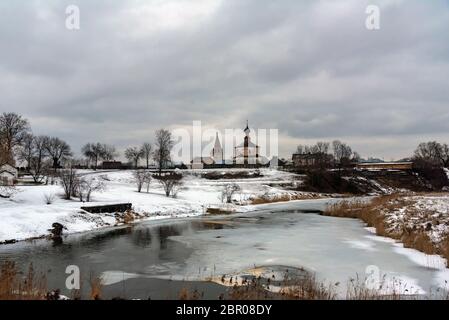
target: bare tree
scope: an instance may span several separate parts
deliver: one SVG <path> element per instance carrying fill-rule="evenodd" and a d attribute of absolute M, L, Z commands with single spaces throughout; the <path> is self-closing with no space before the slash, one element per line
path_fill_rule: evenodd
<path fill-rule="evenodd" d="M 14 149 L 20 145 L 30 129 L 28 121 L 21 116 L 15 113 L 4 113 L 0 115 L 0 149 L 3 154 L 3 159 L 0 159 L 0 161 L 12 163 L 14 162 Z"/>
<path fill-rule="evenodd" d="M 77 194 L 81 202 L 90 202 L 92 193 L 97 192 L 102 192 L 106 189 L 105 178 L 102 176 L 87 176 L 83 177 L 78 177 L 77 182 L 76 188 Z"/>
<path fill-rule="evenodd" d="M 115 159 L 115 158 L 119 156 L 119 154 L 116 150 L 115 146 L 106 144 L 103 144 L 103 150 L 102 159 L 105 161 L 111 161 Z"/>
<path fill-rule="evenodd" d="M 305 146 L 301 144 L 302 145 L 298 145 L 295 152 L 297 154 L 303 154 L 307 153 L 305 151 Z"/>
<path fill-rule="evenodd" d="M 220 198 L 222 202 L 230 203 L 232 202 L 232 198 L 235 193 L 241 190 L 240 186 L 234 183 L 230 184 L 228 184 L 224 185 L 220 195 Z"/>
<path fill-rule="evenodd" d="M 352 154 L 351 158 L 351 162 L 356 163 L 360 162 L 362 158 L 361 157 L 359 153 L 355 151 Z"/>
<path fill-rule="evenodd" d="M 133 163 L 135 168 L 137 169 L 138 167 L 138 163 L 140 159 L 143 155 L 143 153 L 141 149 L 134 147 L 130 147 L 125 150 L 125 156 L 129 161 Z"/>
<path fill-rule="evenodd" d="M 84 145 L 81 150 L 82 155 L 88 159 L 90 163 L 91 162 L 94 161 L 94 167 L 95 171 L 97 169 L 98 161 L 101 157 L 100 151 L 96 148 L 96 144 L 94 143 L 88 143 Z"/>
<path fill-rule="evenodd" d="M 154 161 L 157 163 L 159 170 L 159 176 L 161 175 L 162 169 L 172 159 L 170 154 L 173 147 L 174 143 L 171 132 L 165 129 L 160 129 L 156 131 L 155 136 L 156 136 L 155 149 L 153 156 Z"/>
<path fill-rule="evenodd" d="M 98 169 L 98 162 L 101 160 L 109 161 L 114 159 L 117 155 L 115 147 L 110 145 L 99 143 L 88 143 L 82 147 L 82 154 L 94 164 L 94 170 Z"/>
<path fill-rule="evenodd" d="M 47 152 L 53 163 L 52 166 L 55 171 L 61 166 L 61 161 L 66 159 L 72 156 L 71 148 L 66 142 L 58 138 L 54 137 L 46 137 L 45 144 L 45 148 Z"/>
<path fill-rule="evenodd" d="M 152 154 L 152 149 L 153 149 L 151 144 L 149 143 L 143 143 L 142 148 L 141 146 L 142 156 L 145 159 L 146 163 L 146 169 L 149 169 L 149 164 Z"/>
<path fill-rule="evenodd" d="M 418 161 L 422 163 L 426 163 L 427 165 L 441 167 L 447 167 L 449 164 L 449 146 L 446 144 L 442 144 L 436 141 L 428 141 L 430 142 L 420 143 L 414 153 L 414 157 L 415 161 Z"/>
<path fill-rule="evenodd" d="M 163 176 L 161 175 L 156 178 L 161 184 L 162 185 L 166 195 L 168 197 L 173 196 L 171 197 L 176 197 L 183 185 L 182 178 L 183 178 L 181 174 L 171 174 Z"/>
<path fill-rule="evenodd" d="M 76 189 L 78 185 L 79 181 L 79 178 L 76 171 L 76 170 L 71 167 L 67 169 L 60 170 L 58 175 L 60 179 L 64 192 L 64 197 L 66 200 L 70 200 L 73 194 L 76 194 Z"/>
<path fill-rule="evenodd" d="M 47 162 L 48 157 L 47 152 L 45 146 L 46 136 L 38 136 L 33 138 L 33 141 L 31 147 L 31 156 L 29 160 L 29 171 L 35 183 L 42 183 L 43 179 L 47 176 L 50 165 L 48 161 Z"/>
<path fill-rule="evenodd" d="M 441 149 L 441 153 L 440 157 L 442 165 L 447 168 L 449 167 L 449 148 L 448 144 L 442 144 Z"/>
<path fill-rule="evenodd" d="M 330 144 L 331 143 L 327 142 L 320 141 L 316 143 L 314 149 L 315 152 L 321 154 L 329 154 Z"/>
<path fill-rule="evenodd" d="M 313 166 L 318 167 L 322 169 L 330 167 L 332 160 L 332 155 L 329 154 L 330 146 L 330 142 L 324 142 L 320 141 L 313 145 L 298 145 L 295 153 L 305 155 L 309 155 L 309 154 L 313 156 Z"/>
<path fill-rule="evenodd" d="M 350 146 L 338 140 L 332 141 L 334 159 L 339 169 L 345 167 L 350 164 L 353 153 L 353 152 Z"/>
<path fill-rule="evenodd" d="M 139 192 L 140 193 L 144 185 L 148 186 L 147 187 L 147 192 L 149 192 L 149 186 L 151 182 L 151 177 L 152 179 L 150 172 L 145 170 L 137 170 L 133 172 L 133 177 L 135 182 L 137 186 L 137 192 Z"/>
<path fill-rule="evenodd" d="M 19 153 L 19 160 L 27 162 L 27 166 L 28 170 L 30 168 L 31 160 L 33 156 L 34 146 L 34 138 L 36 138 L 32 135 L 34 134 L 28 133 L 24 136 L 22 143 Z"/>

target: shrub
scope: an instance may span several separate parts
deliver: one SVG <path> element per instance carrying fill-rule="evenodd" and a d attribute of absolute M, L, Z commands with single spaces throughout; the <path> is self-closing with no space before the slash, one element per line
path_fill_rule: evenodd
<path fill-rule="evenodd" d="M 173 197 L 177 197 L 178 192 L 180 191 L 183 185 L 182 178 L 183 180 L 183 178 L 182 174 L 174 173 L 165 175 L 158 176 L 154 176 L 154 178 L 158 180 L 161 184 L 165 192 L 165 195 L 168 197 L 172 196 Z"/>
<path fill-rule="evenodd" d="M 44 194 L 44 200 L 45 204 L 50 205 L 53 203 L 56 197 L 55 194 Z"/>

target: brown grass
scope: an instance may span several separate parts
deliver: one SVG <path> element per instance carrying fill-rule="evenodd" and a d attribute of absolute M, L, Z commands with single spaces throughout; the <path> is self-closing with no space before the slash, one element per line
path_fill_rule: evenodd
<path fill-rule="evenodd" d="M 185 288 L 183 288 L 179 293 L 179 297 L 178 295 L 179 300 L 199 300 L 203 297 L 203 293 L 200 293 L 196 288 L 195 290 L 191 292 L 189 289 Z"/>
<path fill-rule="evenodd" d="M 222 215 L 231 214 L 235 213 L 235 211 L 223 209 L 221 208 L 210 208 L 210 207 L 206 209 L 206 212 L 211 215 Z"/>
<path fill-rule="evenodd" d="M 89 282 L 91 290 L 90 291 L 90 298 L 93 300 L 101 300 L 102 287 L 103 287 L 101 278 L 92 276 L 91 277 Z"/>
<path fill-rule="evenodd" d="M 440 253 L 446 260 L 446 265 L 449 269 L 449 236 L 442 241 L 442 242 L 440 246 L 441 250 L 441 253 Z"/>
<path fill-rule="evenodd" d="M 400 293 L 396 290 L 398 289 L 393 287 L 388 294 L 384 294 L 381 292 L 383 287 L 386 285 L 384 276 L 379 285 L 379 289 L 370 288 L 365 285 L 365 279 L 361 279 L 358 277 L 349 280 L 346 291 L 346 300 L 404 300 L 404 299 L 408 300 L 417 299 L 417 295 L 413 293 L 406 295 Z"/>
<path fill-rule="evenodd" d="M 333 300 L 337 299 L 336 289 L 338 284 L 327 284 L 317 281 L 314 275 L 310 273 L 299 277 L 289 277 L 287 272 L 282 280 L 274 285 L 274 280 L 257 277 L 253 280 L 246 280 L 240 285 L 234 285 L 228 289 L 227 296 L 221 295 L 218 299 L 245 300 L 265 300 L 269 299 L 294 300 Z M 46 276 L 37 276 L 31 264 L 26 273 L 21 274 L 14 262 L 4 262 L 0 267 L 0 300 L 53 300 L 59 296 L 59 289 L 48 293 L 46 283 Z M 367 289 L 364 282 L 357 278 L 349 281 L 346 294 L 346 299 L 353 300 L 389 300 L 416 299 L 414 295 L 403 295 L 394 291 L 388 295 L 382 294 L 381 290 Z M 91 276 L 90 283 L 91 289 L 90 298 L 94 300 L 101 300 L 102 284 L 100 278 Z M 196 290 L 191 291 L 184 287 L 178 294 L 179 300 L 202 300 L 205 294 Z M 74 291 L 71 299 L 81 299 L 80 291 Z M 449 294 L 445 293 L 439 299 L 449 300 Z M 277 292 L 272 292 L 273 286 L 278 288 Z"/>
<path fill-rule="evenodd" d="M 332 300 L 336 299 L 335 286 L 331 285 L 326 285 L 317 281 L 314 275 L 310 274 L 303 278 L 289 279 L 288 277 L 284 280 L 281 288 L 280 293 L 283 299 L 296 300 Z"/>
<path fill-rule="evenodd" d="M 374 198 L 370 201 L 343 201 L 329 206 L 323 213 L 323 215 L 337 217 L 355 218 L 360 219 L 366 223 L 368 227 L 375 227 L 377 235 L 388 237 L 401 241 L 406 248 L 412 248 L 427 254 L 440 254 L 447 259 L 449 258 L 449 240 L 446 240 L 441 243 L 437 244 L 432 241 L 422 227 L 412 227 L 402 225 L 395 229 L 391 227 L 390 222 L 386 219 L 385 212 L 393 212 L 401 208 L 407 208 L 412 211 L 412 201 L 404 198 L 405 195 L 393 194 Z"/>
<path fill-rule="evenodd" d="M 427 234 L 421 231 L 411 231 L 404 233 L 400 240 L 406 248 L 412 248 L 422 252 L 430 255 L 438 253 L 438 248 L 431 240 Z"/>
<path fill-rule="evenodd" d="M 240 300 L 336 300 L 341 298 L 336 294 L 339 284 L 328 284 L 317 281 L 313 274 L 294 278 L 290 277 L 286 274 L 284 279 L 275 285 L 278 290 L 270 291 L 274 285 L 270 279 L 258 277 L 251 281 L 247 280 L 228 288 L 226 295 L 220 295 L 219 299 Z M 378 288 L 369 289 L 365 283 L 366 279 L 361 279 L 357 277 L 348 281 L 344 298 L 347 300 L 410 300 L 427 297 L 419 297 L 415 292 L 409 292 L 405 295 L 400 292 L 401 285 L 406 288 L 407 283 L 401 283 L 399 279 L 395 281 L 396 287 L 391 283 L 386 283 L 386 276 L 384 275 Z M 196 291 L 191 292 L 186 289 L 182 289 L 179 296 L 183 300 L 200 300 L 202 296 Z M 430 298 L 448 300 L 449 295 L 443 293 L 443 295 L 435 296 L 427 296 Z M 384 293 L 387 288 L 388 294 Z M 387 287 L 392 284 L 394 287 Z"/>
<path fill-rule="evenodd" d="M 284 194 L 285 195 L 280 195 L 273 197 L 267 197 L 263 196 L 257 197 L 251 200 L 251 204 L 255 205 L 262 204 L 281 202 L 286 202 L 296 200 L 302 200 L 315 199 L 319 198 L 319 196 L 315 194 L 296 194 L 292 195 Z"/>
<path fill-rule="evenodd" d="M 15 263 L 6 261 L 0 267 L 0 300 L 41 300 L 45 299 L 47 291 L 46 284 L 47 283 L 45 275 L 36 275 L 36 274 L 31 263 L 28 270 L 25 274 L 20 273 Z"/>

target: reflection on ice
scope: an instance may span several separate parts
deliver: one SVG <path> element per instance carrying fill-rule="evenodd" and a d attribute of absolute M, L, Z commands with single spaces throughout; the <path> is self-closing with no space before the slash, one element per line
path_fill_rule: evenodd
<path fill-rule="evenodd" d="M 183 277 L 199 279 L 216 278 L 224 274 L 239 274 L 244 270 L 260 266 L 283 265 L 302 268 L 316 273 L 318 279 L 331 284 L 340 283 L 341 290 L 345 291 L 350 277 L 367 278 L 366 270 L 368 266 L 375 265 L 381 272 L 384 292 L 401 292 L 407 294 L 423 293 L 435 285 L 436 270 L 423 268 L 407 256 L 400 253 L 398 245 L 390 241 L 374 241 L 376 237 L 363 228 L 363 224 L 357 220 L 325 217 L 314 214 L 286 212 L 266 215 L 262 220 L 255 217 L 248 219 L 232 219 L 240 223 L 234 229 L 225 228 L 218 230 L 204 230 L 191 234 L 183 234 L 169 238 L 180 242 L 193 250 L 179 274 Z"/>

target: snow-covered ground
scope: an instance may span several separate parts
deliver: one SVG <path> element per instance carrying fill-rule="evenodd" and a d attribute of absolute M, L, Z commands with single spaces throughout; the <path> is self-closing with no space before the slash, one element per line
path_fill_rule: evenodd
<path fill-rule="evenodd" d="M 386 210 L 385 213 L 387 222 L 392 231 L 400 232 L 405 227 L 409 229 L 417 228 L 425 232 L 434 243 L 438 243 L 445 239 L 449 236 L 449 194 L 429 194 L 427 195 L 421 195 L 404 197 L 397 207 L 393 210 Z"/>
<path fill-rule="evenodd" d="M 154 178 L 147 193 L 144 189 L 142 193 L 136 192 L 136 186 L 133 180 L 132 171 L 113 171 L 107 172 L 79 171 L 85 175 L 103 175 L 106 179 L 106 190 L 101 193 L 95 193 L 91 203 L 82 203 L 74 199 L 70 201 L 62 199 L 62 189 L 59 185 L 36 186 L 17 186 L 18 192 L 12 199 L 0 199 L 0 243 L 11 239 L 20 240 L 47 235 L 53 222 L 58 222 L 67 227 L 66 233 L 73 233 L 91 230 L 102 227 L 113 226 L 118 222 L 114 214 L 91 214 L 80 209 L 81 206 L 127 203 L 132 203 L 135 212 L 143 214 L 146 219 L 155 219 L 192 216 L 204 214 L 208 207 L 221 207 L 220 193 L 225 183 L 236 183 L 241 187 L 241 191 L 235 194 L 234 199 L 244 204 L 248 204 L 251 198 L 263 195 L 280 195 L 291 194 L 296 192 L 284 190 L 276 185 L 283 184 L 290 184 L 298 178 L 292 174 L 270 169 L 261 169 L 261 177 L 254 178 L 232 179 L 208 180 L 201 177 L 205 170 L 195 170 L 183 171 L 184 177 L 184 186 L 176 198 L 166 198 L 160 184 Z M 255 206 L 248 205 L 244 206 L 230 205 L 232 210 L 243 212 L 253 210 Z M 47 205 L 44 198 L 48 195 L 55 195 L 53 204 Z"/>

